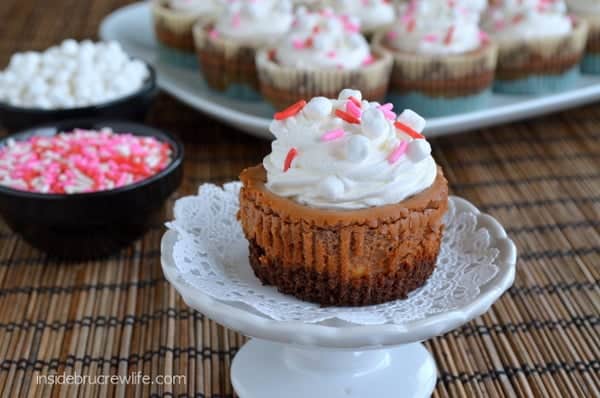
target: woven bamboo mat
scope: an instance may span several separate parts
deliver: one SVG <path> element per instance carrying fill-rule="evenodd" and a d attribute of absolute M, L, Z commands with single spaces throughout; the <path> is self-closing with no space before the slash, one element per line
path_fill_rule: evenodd
<path fill-rule="evenodd" d="M 556 115 L 432 141 L 436 158 L 445 170 L 454 194 L 463 196 L 502 221 L 519 248 L 520 257 L 515 285 L 483 316 L 453 332 L 425 343 L 435 357 L 440 371 L 435 397 L 478 396 L 599 397 L 600 389 L 600 106 L 594 105 Z M 164 396 L 229 397 L 234 395 L 229 380 L 229 366 L 244 338 L 189 309 L 162 276 L 159 261 L 159 242 L 164 229 L 158 225 L 137 242 L 108 260 L 69 264 L 49 258 L 26 244 L 0 222 L 0 392 L 5 396 Z M 249 137 L 209 119 L 162 94 L 147 122 L 180 135 L 186 142 L 185 182 L 176 196 L 194 193 L 198 184 L 207 181 L 220 183 L 235 179 L 241 169 L 259 162 L 269 149 L 269 144 Z M 13 51 L 42 48 L 68 37 L 94 37 L 100 19 L 125 1 L 33 0 L 4 0 L 0 2 L 0 66 L 4 66 Z M 148 376 L 167 375 L 184 376 L 173 384 L 55 385 L 40 383 L 40 375 L 131 375 L 139 371 Z"/>

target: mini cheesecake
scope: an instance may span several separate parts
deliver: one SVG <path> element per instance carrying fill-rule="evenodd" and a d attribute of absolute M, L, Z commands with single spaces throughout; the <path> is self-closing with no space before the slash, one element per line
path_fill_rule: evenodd
<path fill-rule="evenodd" d="M 277 138 L 273 144 L 273 151 L 261 164 L 241 172 L 240 208 L 238 216 L 249 245 L 249 259 L 255 274 L 265 284 L 275 286 L 283 293 L 326 306 L 363 306 L 406 298 L 409 293 L 425 284 L 435 267 L 444 227 L 443 220 L 448 201 L 448 185 L 441 169 L 430 156 L 430 146 L 420 133 L 425 121 L 413 112 L 405 111 L 398 118 L 390 106 L 361 100 L 361 93 L 345 89 L 335 101 L 318 97 L 307 103 L 301 102 L 277 114 L 271 129 Z"/>

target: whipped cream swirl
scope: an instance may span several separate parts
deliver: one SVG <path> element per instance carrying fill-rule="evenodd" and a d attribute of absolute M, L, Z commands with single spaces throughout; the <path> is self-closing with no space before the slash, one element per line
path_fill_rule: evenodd
<path fill-rule="evenodd" d="M 595 15 L 600 14 L 600 1 L 596 0 L 567 0 L 567 4 L 569 9 L 579 14 L 590 13 Z"/>
<path fill-rule="evenodd" d="M 382 27 L 394 23 L 395 15 L 394 5 L 389 0 L 334 0 L 333 7 L 336 11 L 356 17 L 360 20 L 363 30 L 368 31 L 372 31 Z"/>
<path fill-rule="evenodd" d="M 368 42 L 360 33 L 360 23 L 356 18 L 334 14 L 332 10 L 328 8 L 318 12 L 311 12 L 301 6 L 296 13 L 294 22 L 290 31 L 278 45 L 275 52 L 276 61 L 282 65 L 305 69 L 320 69 L 327 68 L 354 69 L 373 61 Z"/>
<path fill-rule="evenodd" d="M 277 115 L 270 128 L 276 138 L 272 144 L 272 152 L 264 159 L 263 164 L 267 172 L 267 188 L 278 195 L 290 198 L 302 204 L 318 208 L 341 209 L 358 209 L 397 203 L 426 189 L 432 185 L 437 175 L 437 166 L 431 155 L 431 145 L 419 134 L 425 126 L 425 119 L 408 109 L 398 116 L 392 110 L 393 104 L 381 104 L 362 100 L 360 91 L 344 89 L 336 100 L 316 96 L 300 110 L 297 103 L 296 111 L 289 113 L 289 109 Z"/>
<path fill-rule="evenodd" d="M 566 12 L 566 6 L 563 0 L 496 0 L 488 9 L 483 18 L 483 25 L 487 32 L 500 42 L 508 40 L 523 40 L 547 37 L 553 37 L 566 35 L 572 31 L 572 22 Z"/>
<path fill-rule="evenodd" d="M 292 22 L 293 17 L 292 10 L 292 5 L 290 0 L 228 0 L 225 11 L 214 26 L 216 34 L 251 45 L 260 46 L 274 42 L 287 32 Z"/>
<path fill-rule="evenodd" d="M 196 14 L 215 14 L 221 9 L 222 5 L 222 0 L 169 0 L 167 4 L 172 10 L 189 13 Z"/>
<path fill-rule="evenodd" d="M 388 44 L 395 49 L 402 51 L 423 54 L 441 55 L 466 53 L 477 49 L 486 38 L 479 28 L 479 14 L 473 10 L 463 6 L 464 2 L 413 0 L 400 6 L 400 21 L 387 35 Z"/>

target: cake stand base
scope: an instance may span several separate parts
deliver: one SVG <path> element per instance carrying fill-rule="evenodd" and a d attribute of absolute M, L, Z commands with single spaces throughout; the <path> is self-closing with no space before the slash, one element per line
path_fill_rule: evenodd
<path fill-rule="evenodd" d="M 437 374 L 434 359 L 421 343 L 408 344 L 395 347 L 361 351 L 352 351 L 294 346 L 257 339 L 253 339 L 244 345 L 234 359 L 232 366 L 232 385 L 241 398 L 279 398 L 283 396 L 290 398 L 336 398 L 340 397 L 423 398 L 431 395 L 435 386 Z"/>

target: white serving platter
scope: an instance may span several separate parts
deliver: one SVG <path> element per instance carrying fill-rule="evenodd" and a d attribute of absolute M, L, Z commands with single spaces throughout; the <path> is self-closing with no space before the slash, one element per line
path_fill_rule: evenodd
<path fill-rule="evenodd" d="M 231 99 L 218 94 L 208 89 L 198 71 L 188 68 L 169 65 L 158 58 L 156 41 L 153 30 L 149 2 L 141 2 L 118 9 L 106 17 L 100 25 L 99 34 L 102 40 L 117 40 L 130 55 L 146 60 L 156 68 L 159 86 L 185 103 L 232 126 L 259 137 L 270 139 L 271 135 L 268 129 L 273 109 L 263 101 L 250 102 Z M 557 94 L 538 96 L 518 96 L 494 94 L 491 104 L 487 109 L 452 116 L 428 119 L 427 137 L 447 135 L 532 117 L 600 100 L 600 76 L 582 75 L 574 88 Z"/>

